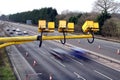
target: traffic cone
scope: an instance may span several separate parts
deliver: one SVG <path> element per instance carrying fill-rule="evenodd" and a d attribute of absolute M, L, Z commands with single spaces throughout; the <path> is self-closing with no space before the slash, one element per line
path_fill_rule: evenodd
<path fill-rule="evenodd" d="M 29 76 L 30 75 L 26 74 L 26 79 L 24 80 L 29 80 Z"/>
<path fill-rule="evenodd" d="M 26 57 L 28 57 L 28 52 L 26 52 Z"/>
<path fill-rule="evenodd" d="M 49 80 L 52 80 L 52 76 L 50 74 Z"/>
<path fill-rule="evenodd" d="M 117 54 L 120 54 L 120 50 L 118 48 L 117 50 Z"/>
<path fill-rule="evenodd" d="M 80 44 L 80 40 L 78 40 L 79 45 Z"/>
<path fill-rule="evenodd" d="M 33 66 L 35 66 L 37 63 L 35 59 L 33 62 Z"/>
<path fill-rule="evenodd" d="M 102 46 L 98 45 L 98 49 L 101 49 L 101 47 Z"/>

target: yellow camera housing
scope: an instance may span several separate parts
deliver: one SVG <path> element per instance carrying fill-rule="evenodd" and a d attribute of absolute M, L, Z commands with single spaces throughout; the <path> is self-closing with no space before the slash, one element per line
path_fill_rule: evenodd
<path fill-rule="evenodd" d="M 39 20 L 38 31 L 39 32 L 54 32 L 54 28 L 55 24 L 54 22 L 48 22 L 48 29 L 46 26 L 46 20 Z"/>
<path fill-rule="evenodd" d="M 70 22 L 67 24 L 66 20 L 61 20 L 59 21 L 59 27 L 58 27 L 58 30 L 59 32 L 63 32 L 63 29 L 65 32 L 74 32 L 74 23 Z M 66 25 L 67 24 L 67 25 Z"/>
<path fill-rule="evenodd" d="M 39 22 L 38 27 L 38 32 L 44 31 L 46 28 L 46 20 L 39 20 L 38 24 Z"/>
<path fill-rule="evenodd" d="M 99 31 L 99 23 L 97 22 L 94 23 L 94 28 L 92 30 L 95 32 Z"/>
<path fill-rule="evenodd" d="M 48 32 L 54 32 L 55 23 L 53 22 L 48 22 Z"/>
<path fill-rule="evenodd" d="M 74 32 L 74 23 L 70 22 L 67 24 L 67 28 L 68 26 L 67 30 L 68 29 L 67 32 Z"/>
<path fill-rule="evenodd" d="M 94 32 L 100 31 L 99 30 L 99 24 L 97 22 L 91 21 L 87 21 L 83 24 L 82 28 L 83 32 L 86 32 L 84 33 L 89 32 L 90 32 L 90 30 Z"/>
<path fill-rule="evenodd" d="M 61 32 L 64 30 L 65 32 L 66 30 L 66 20 L 60 20 L 59 23 L 58 31 Z"/>

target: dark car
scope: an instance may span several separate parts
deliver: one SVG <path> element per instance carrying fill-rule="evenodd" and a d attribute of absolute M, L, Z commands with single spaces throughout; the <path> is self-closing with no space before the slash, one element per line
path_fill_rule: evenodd
<path fill-rule="evenodd" d="M 66 60 L 67 56 L 66 58 L 67 54 L 67 52 L 65 50 L 57 48 L 53 48 L 55 49 L 51 49 L 50 53 L 56 58 L 62 60 Z"/>
<path fill-rule="evenodd" d="M 10 31 L 9 27 L 8 29 L 7 27 L 6 31 Z"/>
<path fill-rule="evenodd" d="M 14 34 L 13 31 L 9 31 L 9 34 Z"/>
<path fill-rule="evenodd" d="M 11 28 L 13 29 L 11 30 L 15 32 L 17 30 L 15 28 Z"/>
<path fill-rule="evenodd" d="M 73 47 L 72 49 L 71 47 L 70 55 L 74 56 L 74 57 L 84 60 L 88 60 L 87 55 L 85 51 L 77 47 Z"/>

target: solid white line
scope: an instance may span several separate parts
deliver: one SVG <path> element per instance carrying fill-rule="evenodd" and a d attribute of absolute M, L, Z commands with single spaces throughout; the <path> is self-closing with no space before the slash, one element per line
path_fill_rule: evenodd
<path fill-rule="evenodd" d="M 15 46 L 11 46 L 12 48 L 13 50 L 14 48 L 14 52 L 15 52 L 21 57 L 24 62 L 25 64 L 26 62 L 26 64 L 31 71 L 32 73 L 36 74 L 35 70 L 31 67 L 31 66 L 22 55 Z M 14 57 L 12 55 L 13 61 L 14 59 Z M 12 52 L 13 52 L 13 51 L 12 50 Z M 14 63 L 15 63 L 16 62 L 14 62 Z M 15 66 L 16 66 L 16 65 L 15 64 Z M 20 75 L 19 74 L 19 76 L 20 76 Z"/>
<path fill-rule="evenodd" d="M 82 78 L 80 79 L 87 80 L 85 78 L 81 76 L 76 72 L 73 73 L 78 77 L 76 78 Z"/>
<path fill-rule="evenodd" d="M 50 58 L 52 59 L 56 62 L 64 67 L 67 67 L 65 65 L 60 62 L 56 60 L 52 57 Z"/>
<path fill-rule="evenodd" d="M 10 60 L 11 60 L 13 67 L 14 71 L 15 69 L 15 74 L 17 74 L 18 80 L 22 80 L 20 76 L 20 74 L 17 70 L 15 64 L 13 57 L 13 55 Z"/>
<path fill-rule="evenodd" d="M 71 58 L 72 60 L 80 64 L 81 65 L 82 65 L 84 64 L 80 62 Z"/>
<path fill-rule="evenodd" d="M 96 70 L 93 71 L 95 72 L 109 79 L 109 80 L 113 80 L 113 79 L 107 76 L 100 72 Z"/>
<path fill-rule="evenodd" d="M 38 73 L 34 74 L 28 74 L 29 76 L 36 75 L 42 75 L 42 73 Z"/>
<path fill-rule="evenodd" d="M 74 72 L 74 74 L 78 77 L 76 78 L 80 78 L 80 75 L 78 73 Z"/>

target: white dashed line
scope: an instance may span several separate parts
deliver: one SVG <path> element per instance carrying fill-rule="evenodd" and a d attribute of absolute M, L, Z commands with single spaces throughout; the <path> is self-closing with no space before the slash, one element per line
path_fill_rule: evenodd
<path fill-rule="evenodd" d="M 80 79 L 87 80 L 85 78 L 81 76 L 76 72 L 73 73 L 78 77 L 76 78 L 82 78 Z"/>
<path fill-rule="evenodd" d="M 52 57 L 50 58 L 52 59 L 56 62 L 64 67 L 67 67 L 65 65 L 60 62 L 56 60 Z"/>
<path fill-rule="evenodd" d="M 113 80 L 113 79 L 107 76 L 100 72 L 96 70 L 93 71 L 95 72 L 109 79 L 109 80 Z"/>
<path fill-rule="evenodd" d="M 80 62 L 71 58 L 72 60 L 80 64 L 81 65 L 82 65 L 84 64 Z"/>

